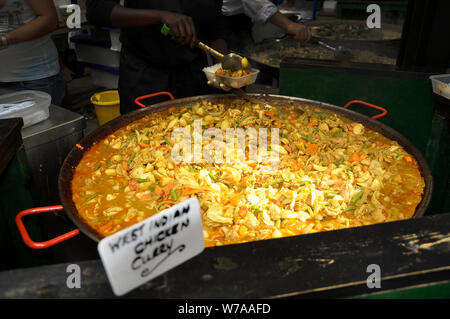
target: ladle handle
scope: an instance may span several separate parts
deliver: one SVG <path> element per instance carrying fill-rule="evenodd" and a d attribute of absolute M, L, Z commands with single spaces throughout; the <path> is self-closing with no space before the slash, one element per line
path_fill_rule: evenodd
<path fill-rule="evenodd" d="M 222 60 L 224 56 L 224 55 L 214 49 L 199 41 L 198 40 L 197 47 L 198 47 L 202 50 L 209 53 L 213 56 L 217 58 L 218 60 Z"/>
<path fill-rule="evenodd" d="M 224 55 L 205 44 L 199 41 L 198 41 L 194 44 L 202 50 L 209 53 L 218 59 L 221 60 L 223 59 Z M 161 29 L 161 34 L 165 35 L 166 36 L 172 36 L 173 34 L 172 29 L 171 31 L 170 27 L 165 24 L 164 24 Z"/>

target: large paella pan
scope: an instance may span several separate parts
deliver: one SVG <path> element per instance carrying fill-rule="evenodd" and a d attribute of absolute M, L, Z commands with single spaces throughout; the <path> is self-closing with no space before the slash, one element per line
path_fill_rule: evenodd
<path fill-rule="evenodd" d="M 201 205 L 206 246 L 212 246 L 283 237 L 398 220 L 420 216 L 426 211 L 431 195 L 432 178 L 427 164 L 418 150 L 399 133 L 377 121 L 344 108 L 306 99 L 278 96 L 265 96 L 264 100 L 275 108 L 269 109 L 226 95 L 210 95 L 168 101 L 120 117 L 102 126 L 81 141 L 79 147 L 72 150 L 64 162 L 59 179 L 60 196 L 63 206 L 50 208 L 64 209 L 70 218 L 81 231 L 96 241 L 190 197 L 197 197 Z M 190 133 L 200 121 L 202 133 L 212 129 L 224 132 L 239 128 L 244 130 L 269 128 L 264 154 L 278 153 L 277 169 L 268 169 L 268 164 L 259 160 L 251 161 L 247 153 L 230 161 L 187 160 L 176 163 L 173 155 L 182 155 L 180 150 L 173 151 L 177 142 L 170 133 L 177 128 L 187 128 Z M 203 155 L 215 150 L 207 147 L 213 142 L 223 143 L 216 139 L 204 139 L 201 143 Z M 244 150 L 250 151 L 250 140 L 247 135 Z M 59 241 L 76 234 L 77 230 L 64 236 Z M 270 143 L 275 135 L 279 138 L 279 143 Z M 188 145 L 194 142 L 191 134 Z"/>

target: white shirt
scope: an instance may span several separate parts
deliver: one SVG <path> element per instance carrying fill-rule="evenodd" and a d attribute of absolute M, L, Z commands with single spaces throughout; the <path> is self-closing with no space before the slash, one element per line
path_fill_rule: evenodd
<path fill-rule="evenodd" d="M 0 50 L 0 82 L 12 82 L 38 80 L 56 75 L 59 71 L 58 53 L 54 44 L 49 35 L 32 40 L 10 45 L 5 49 Z M 0 10 L 0 35 L 4 35 L 13 30 L 14 30 L 36 18 L 35 14 L 28 4 L 26 0 L 6 0 L 5 5 Z"/>
<path fill-rule="evenodd" d="M 266 23 L 269 18 L 275 14 L 278 10 L 275 4 L 267 0 L 223 0 L 222 13 L 226 16 L 230 16 L 240 14 L 244 14 L 251 18 L 252 22 L 256 24 L 261 24 Z"/>

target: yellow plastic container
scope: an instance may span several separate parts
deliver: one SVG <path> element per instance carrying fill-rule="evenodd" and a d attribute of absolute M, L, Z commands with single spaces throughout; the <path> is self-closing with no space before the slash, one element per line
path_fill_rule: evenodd
<path fill-rule="evenodd" d="M 113 90 L 109 91 L 100 92 L 95 94 L 91 97 L 91 102 L 94 106 L 96 112 L 97 118 L 99 125 L 102 125 L 115 118 L 120 116 L 120 100 L 119 95 L 117 90 Z"/>

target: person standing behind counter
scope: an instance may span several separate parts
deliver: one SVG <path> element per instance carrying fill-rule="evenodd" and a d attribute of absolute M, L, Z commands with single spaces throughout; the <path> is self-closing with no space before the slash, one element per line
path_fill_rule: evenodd
<path fill-rule="evenodd" d="M 197 38 L 224 54 L 227 50 L 227 46 L 223 36 L 223 17 L 221 13 L 222 1 L 214 0 L 125 0 L 124 6 L 120 5 L 118 0 L 87 0 L 87 19 L 93 25 L 121 28 L 121 37 L 122 47 L 120 63 L 119 86 L 120 105 L 121 115 L 139 108 L 133 103 L 137 97 L 161 91 L 169 91 L 177 98 L 199 95 L 214 92 L 213 88 L 209 87 L 202 69 L 208 65 L 206 54 L 198 48 L 192 48 Z M 160 31 L 163 24 L 167 24 L 172 30 L 174 34 L 173 39 L 162 35 Z M 156 98 L 151 102 L 157 102 Z"/>
<path fill-rule="evenodd" d="M 285 32 L 293 37 L 295 41 L 308 42 L 311 37 L 311 32 L 309 28 L 302 24 L 291 21 L 287 17 L 280 13 L 276 5 L 268 0 L 223 0 L 222 12 L 226 17 L 225 22 L 227 38 L 229 45 L 235 47 L 241 45 L 240 39 L 245 36 L 249 37 L 252 27 L 252 23 L 257 25 L 260 24 L 270 23 L 280 28 Z"/>
<path fill-rule="evenodd" d="M 61 106 L 65 93 L 65 82 L 60 72 L 60 68 L 57 50 L 49 34 L 58 27 L 57 13 L 52 0 L 0 0 L 0 87 L 16 90 L 35 90 L 47 92 L 51 95 L 53 104 Z"/>

